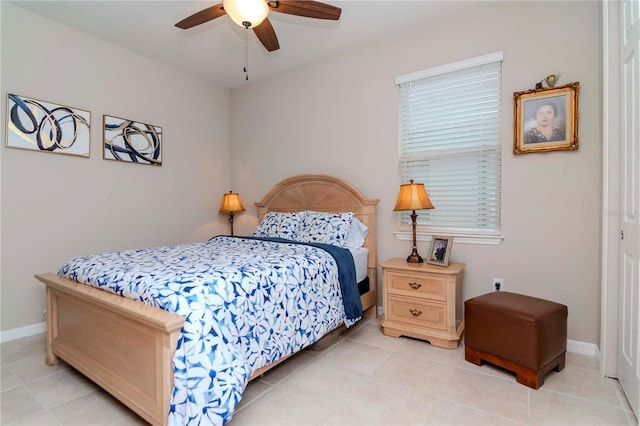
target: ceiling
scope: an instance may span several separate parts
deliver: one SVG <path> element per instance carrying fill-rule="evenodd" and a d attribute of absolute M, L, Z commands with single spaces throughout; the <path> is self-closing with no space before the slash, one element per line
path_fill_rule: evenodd
<path fill-rule="evenodd" d="M 223 87 L 234 88 L 246 84 L 244 71 L 244 29 L 237 25 L 226 15 L 188 30 L 177 29 L 174 24 L 192 14 L 222 1 L 196 1 L 184 0 L 162 1 L 145 0 L 133 1 L 23 1 L 8 2 L 83 32 L 205 79 Z M 329 0 L 325 2 L 343 8 L 340 21 L 327 21 L 288 15 L 273 12 L 268 15 L 280 42 L 280 50 L 270 53 L 261 45 L 251 30 L 248 35 L 248 81 L 256 81 L 339 53 L 440 19 L 463 9 L 467 12 L 483 2 L 401 0 L 373 1 L 358 0 L 342 1 Z"/>

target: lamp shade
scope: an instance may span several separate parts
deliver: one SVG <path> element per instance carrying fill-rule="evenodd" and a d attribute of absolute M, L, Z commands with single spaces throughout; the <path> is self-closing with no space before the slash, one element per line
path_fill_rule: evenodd
<path fill-rule="evenodd" d="M 224 213 L 240 211 L 246 211 L 241 201 L 239 194 L 231 192 L 223 195 L 222 201 L 219 212 Z"/>
<path fill-rule="evenodd" d="M 409 184 L 403 184 L 400 186 L 400 190 L 394 211 L 414 210 L 429 209 L 433 209 L 434 207 L 430 200 L 422 183 L 414 183 L 412 178 Z"/>
<path fill-rule="evenodd" d="M 249 28 L 253 28 L 259 25 L 267 17 L 269 10 L 266 0 L 224 0 L 223 5 L 225 11 L 232 19 L 235 23 L 243 27 Z M 248 25 L 245 24 L 246 21 Z"/>

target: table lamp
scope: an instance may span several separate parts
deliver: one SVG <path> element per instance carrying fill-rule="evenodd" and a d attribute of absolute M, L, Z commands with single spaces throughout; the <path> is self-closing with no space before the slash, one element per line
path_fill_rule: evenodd
<path fill-rule="evenodd" d="M 230 231 L 230 235 L 234 235 L 233 228 L 234 212 L 241 211 L 246 211 L 241 201 L 239 194 L 228 191 L 230 192 L 223 195 L 222 202 L 219 211 L 221 213 L 229 213 Z"/>
<path fill-rule="evenodd" d="M 411 179 L 409 184 L 401 184 L 399 195 L 395 206 L 394 211 L 412 211 L 411 217 L 412 219 L 413 241 L 413 248 L 412 253 L 407 257 L 407 262 L 412 263 L 421 263 L 425 260 L 417 253 L 416 235 L 417 215 L 415 210 L 428 209 L 433 209 L 434 207 L 431 202 L 422 183 L 414 183 L 414 179 Z"/>

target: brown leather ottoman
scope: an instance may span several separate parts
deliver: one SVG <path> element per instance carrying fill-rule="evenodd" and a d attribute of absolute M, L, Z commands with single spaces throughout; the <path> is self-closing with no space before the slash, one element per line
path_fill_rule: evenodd
<path fill-rule="evenodd" d="M 535 389 L 543 385 L 545 374 L 554 369 L 560 371 L 564 369 L 567 337 L 567 324 L 568 310 L 566 306 L 555 302 L 514 293 L 500 291 L 490 293 L 465 301 L 465 360 L 478 365 L 488 362 L 516 373 L 516 381 Z"/>

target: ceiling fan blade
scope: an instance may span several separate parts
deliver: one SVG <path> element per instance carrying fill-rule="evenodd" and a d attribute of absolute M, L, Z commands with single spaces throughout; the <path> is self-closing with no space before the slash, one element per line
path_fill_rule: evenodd
<path fill-rule="evenodd" d="M 341 8 L 317 1 L 309 0 L 276 0 L 267 2 L 271 11 L 293 15 L 319 19 L 334 20 L 339 20 L 341 13 Z"/>
<path fill-rule="evenodd" d="M 218 4 L 202 10 L 190 16 L 175 24 L 176 27 L 183 29 L 188 29 L 201 24 L 209 21 L 226 14 L 223 7 L 222 3 Z"/>
<path fill-rule="evenodd" d="M 273 27 L 268 18 L 265 18 L 263 22 L 257 26 L 252 28 L 256 35 L 265 48 L 270 52 L 277 50 L 280 48 L 278 40 L 275 32 Z"/>

